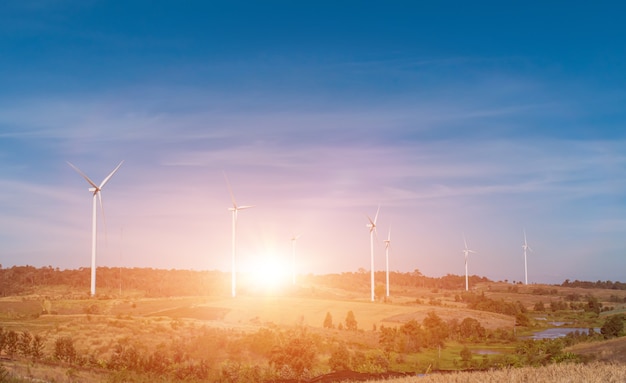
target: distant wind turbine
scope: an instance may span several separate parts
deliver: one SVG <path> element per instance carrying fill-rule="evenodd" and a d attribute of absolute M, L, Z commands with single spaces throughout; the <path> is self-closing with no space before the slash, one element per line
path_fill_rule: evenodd
<path fill-rule="evenodd" d="M 88 189 L 93 195 L 92 222 L 92 246 L 91 269 L 91 286 L 90 290 L 91 296 L 94 296 L 96 292 L 96 259 L 97 237 L 97 198 L 99 200 L 106 230 L 106 223 L 102 201 L 101 190 L 113 175 L 120 167 L 124 161 L 121 161 L 115 169 L 103 180 L 99 186 L 94 183 L 88 176 L 70 162 L 66 162 L 85 179 L 92 187 Z"/>
<path fill-rule="evenodd" d="M 296 252 L 296 243 L 297 239 L 302 235 L 300 234 L 296 235 L 292 235 L 291 241 L 292 243 L 292 284 L 295 285 L 296 283 L 296 268 L 295 264 Z"/>
<path fill-rule="evenodd" d="M 468 291 L 468 257 L 469 253 L 477 253 L 474 251 L 469 249 L 466 241 L 465 236 L 463 233 L 463 238 L 465 247 L 463 251 L 463 252 L 465 256 L 465 283 L 466 291 Z"/>
<path fill-rule="evenodd" d="M 384 239 L 386 254 L 386 296 L 388 297 L 390 296 L 389 279 L 389 252 L 391 240 L 390 237 L 390 230 L 389 228 L 388 237 L 385 241 Z"/>
<path fill-rule="evenodd" d="M 236 227 L 238 211 L 253 207 L 255 206 L 237 206 L 237 204 L 229 181 L 224 172 L 224 176 L 229 189 L 230 194 L 233 205 L 233 207 L 227 209 L 232 212 L 232 247 L 231 268 L 232 276 L 231 280 L 232 290 L 232 297 L 236 297 L 236 265 L 235 261 L 236 249 Z"/>
<path fill-rule="evenodd" d="M 365 226 L 369 228 L 370 234 L 370 238 L 371 260 L 371 302 L 375 301 L 374 275 L 374 244 L 373 246 L 374 235 L 376 231 L 376 223 L 380 208 L 379 206 L 376 213 L 374 220 L 367 216 L 369 223 Z"/>
<path fill-rule="evenodd" d="M 528 284 L 527 265 L 527 250 L 533 251 L 531 247 L 527 244 L 527 240 L 526 236 L 525 229 L 523 230 L 524 236 L 524 243 L 522 246 L 524 255 L 525 271 L 525 282 L 526 286 Z"/>

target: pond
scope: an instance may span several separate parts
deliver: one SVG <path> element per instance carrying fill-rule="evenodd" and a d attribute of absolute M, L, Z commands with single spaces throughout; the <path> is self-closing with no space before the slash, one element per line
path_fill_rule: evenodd
<path fill-rule="evenodd" d="M 551 328 L 537 332 L 530 336 L 523 338 L 528 339 L 532 339 L 536 340 L 541 339 L 554 339 L 567 336 L 567 334 L 576 332 L 577 331 L 581 333 L 587 334 L 590 330 L 587 328 L 580 328 L 572 327 L 574 328 L 561 327 L 556 328 Z M 599 328 L 594 328 L 594 332 L 599 332 Z"/>

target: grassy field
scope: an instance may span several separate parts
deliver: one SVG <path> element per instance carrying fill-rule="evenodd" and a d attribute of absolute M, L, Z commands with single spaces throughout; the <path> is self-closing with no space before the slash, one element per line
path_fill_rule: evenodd
<path fill-rule="evenodd" d="M 207 327 L 253 333 L 262 328 L 286 328 L 304 326 L 323 337 L 352 344 L 358 343 L 378 348 L 378 334 L 373 328 L 399 326 L 413 319 L 420 322 L 432 311 L 445 321 L 472 318 L 488 329 L 513 329 L 514 317 L 488 312 L 465 309 L 457 298 L 462 292 L 415 288 L 393 297 L 393 302 L 373 302 L 352 292 L 320 287 L 304 287 L 297 291 L 279 295 L 243 294 L 235 299 L 223 296 L 146 298 L 134 291 L 117 298 L 114 291 L 102 294 L 104 298 L 96 299 L 74 294 L 69 289 L 59 286 L 17 297 L 0 298 L 0 326 L 6 330 L 25 331 L 45 337 L 47 353 L 51 355 L 56 338 L 71 337 L 78 351 L 101 361 L 109 358 L 115 345 L 124 340 L 140 341 L 147 351 L 173 339 L 189 339 L 198 334 L 199 329 Z M 608 381 L 626 381 L 624 370 L 626 363 L 626 338 L 613 341 L 579 344 L 566 351 L 618 365 L 604 364 L 570 367 L 580 377 L 607 378 L 603 380 L 553 380 L 565 372 L 552 365 L 545 369 L 518 369 L 494 371 L 492 377 L 481 377 L 481 373 L 420 377 L 418 382 L 479 382 Z M 541 325 L 555 318 L 553 313 L 533 313 L 532 306 L 542 300 L 547 306 L 551 300 L 562 300 L 566 294 L 589 294 L 607 299 L 613 295 L 626 296 L 626 291 L 577 289 L 548 286 L 518 286 L 512 292 L 510 283 L 477 284 L 476 291 L 496 300 L 523 303 L 534 317 L 545 317 Z M 61 365 L 3 360 L 3 365 L 18 375 L 56 382 L 74 381 L 89 382 L 103 382 L 102 372 Z M 430 367 L 446 370 L 459 368 L 459 354 L 464 345 L 450 342 L 442 350 L 424 349 L 419 353 L 403 356 L 402 366 L 406 366 L 406 371 L 427 371 Z M 484 350 L 509 354 L 514 351 L 514 345 L 498 344 L 474 344 L 468 346 L 477 359 L 492 357 L 479 355 Z M 352 311 L 357 321 L 359 332 L 339 331 L 336 326 L 345 321 L 348 311 Z M 332 315 L 334 329 L 323 329 L 323 323 L 328 312 Z M 536 289 L 551 289 L 552 295 L 536 294 Z M 624 304 L 612 304 L 616 313 L 624 310 Z M 583 317 L 573 311 L 561 315 L 560 319 L 567 319 L 569 315 Z M 601 316 L 588 323 L 598 323 L 605 319 Z M 40 315 L 44 308 L 52 314 Z"/>
<path fill-rule="evenodd" d="M 535 368 L 528 367 L 522 368 L 510 368 L 485 372 L 460 372 L 441 374 L 431 374 L 423 376 L 378 381 L 370 383 L 410 383 L 414 382 L 423 383 L 524 383 L 530 382 L 535 383 L 620 383 L 626 382 L 626 364 L 615 364 L 593 363 L 591 364 L 561 364 Z"/>

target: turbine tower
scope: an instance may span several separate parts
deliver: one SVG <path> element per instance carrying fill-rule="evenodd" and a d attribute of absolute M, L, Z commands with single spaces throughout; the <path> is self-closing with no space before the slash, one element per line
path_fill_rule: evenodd
<path fill-rule="evenodd" d="M 231 267 L 231 271 L 232 275 L 231 279 L 232 297 L 236 297 L 236 265 L 235 261 L 236 249 L 236 232 L 237 214 L 239 210 L 243 210 L 255 206 L 238 206 L 234 197 L 230 183 L 227 178 L 225 172 L 223 177 L 225 177 L 230 194 L 233 205 L 233 207 L 227 209 L 232 212 L 232 248 Z"/>
<path fill-rule="evenodd" d="M 390 236 L 390 230 L 389 228 L 388 237 L 385 241 L 384 239 L 386 254 L 386 297 L 390 297 L 389 286 L 389 250 L 391 241 Z"/>
<path fill-rule="evenodd" d="M 525 273 L 525 285 L 529 284 L 528 283 L 527 270 L 527 250 L 533 251 L 527 243 L 525 229 L 523 230 L 524 236 L 524 243 L 522 246 L 524 255 Z"/>
<path fill-rule="evenodd" d="M 92 245 L 91 268 L 91 283 L 90 290 L 91 296 L 95 296 L 96 290 L 96 259 L 97 237 L 97 200 L 99 200 L 105 225 L 106 230 L 106 223 L 102 201 L 101 190 L 113 175 L 120 167 L 124 161 L 121 161 L 113 171 L 101 182 L 99 186 L 94 183 L 88 176 L 70 162 L 66 162 L 85 179 L 91 186 L 88 190 L 93 194 L 92 219 Z"/>
<path fill-rule="evenodd" d="M 475 251 L 471 250 L 468 248 L 466 240 L 464 235 L 463 233 L 463 238 L 465 247 L 463 251 L 463 252 L 465 256 L 465 283 L 466 291 L 468 291 L 468 257 L 469 253 L 475 253 Z"/>
<path fill-rule="evenodd" d="M 374 234 L 376 231 L 376 223 L 380 207 L 379 205 L 374 220 L 367 216 L 369 223 L 365 226 L 369 228 L 370 236 L 371 263 L 371 301 L 374 302 L 375 300 L 374 273 L 374 247 L 373 242 L 374 238 Z"/>
<path fill-rule="evenodd" d="M 295 264 L 296 250 L 296 241 L 301 235 L 302 234 L 294 235 L 292 233 L 291 243 L 292 241 L 292 283 L 295 287 L 296 281 L 296 268 Z"/>

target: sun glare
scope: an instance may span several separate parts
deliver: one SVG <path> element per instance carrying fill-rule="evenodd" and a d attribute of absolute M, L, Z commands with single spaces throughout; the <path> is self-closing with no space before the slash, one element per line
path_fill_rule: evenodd
<path fill-rule="evenodd" d="M 256 290 L 256 292 L 275 292 L 287 284 L 290 279 L 289 272 L 284 261 L 281 261 L 278 257 L 267 255 L 252 263 L 250 269 L 248 270 L 247 275 L 250 285 L 250 287 Z"/>

